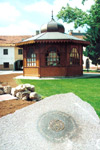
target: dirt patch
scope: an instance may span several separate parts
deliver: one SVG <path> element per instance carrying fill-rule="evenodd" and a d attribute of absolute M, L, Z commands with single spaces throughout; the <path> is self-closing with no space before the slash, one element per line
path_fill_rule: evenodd
<path fill-rule="evenodd" d="M 8 100 L 6 101 L 0 102 L 0 117 L 4 116 L 8 114 L 13 113 L 17 110 L 32 104 L 36 102 L 21 100 Z M 17 76 L 21 75 L 23 74 L 9 74 L 5 75 L 0 75 L 0 84 L 5 85 L 10 85 L 12 87 L 16 87 L 17 85 L 16 81 L 13 79 L 13 78 Z"/>
<path fill-rule="evenodd" d="M 23 74 L 17 74 L 19 73 L 15 74 L 10 74 L 4 75 L 0 75 L 0 84 L 5 85 L 10 85 L 12 87 L 16 87 L 17 85 L 16 81 L 13 79 L 13 78 L 17 76 L 21 75 Z"/>
<path fill-rule="evenodd" d="M 22 100 L 10 100 L 6 101 L 0 102 L 0 117 L 4 116 L 8 114 L 13 113 L 17 110 L 32 104 L 36 102 Z"/>

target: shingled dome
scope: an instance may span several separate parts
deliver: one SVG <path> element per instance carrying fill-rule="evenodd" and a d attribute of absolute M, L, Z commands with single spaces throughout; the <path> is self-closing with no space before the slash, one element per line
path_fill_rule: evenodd
<path fill-rule="evenodd" d="M 65 29 L 63 25 L 59 23 L 58 23 L 53 19 L 53 15 L 51 20 L 48 24 L 44 24 L 41 28 L 41 33 L 46 32 L 60 32 L 64 33 L 65 31 Z"/>

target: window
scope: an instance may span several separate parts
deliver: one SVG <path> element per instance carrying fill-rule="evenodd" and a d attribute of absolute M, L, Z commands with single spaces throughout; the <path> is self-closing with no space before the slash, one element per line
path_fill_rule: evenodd
<path fill-rule="evenodd" d="M 8 49 L 3 49 L 3 53 L 4 55 L 8 55 Z"/>
<path fill-rule="evenodd" d="M 23 54 L 22 49 L 18 49 L 18 54 L 21 55 Z"/>
<path fill-rule="evenodd" d="M 77 49 L 78 48 L 74 48 L 71 50 L 70 57 L 70 65 L 79 65 L 80 64 L 79 53 Z"/>
<path fill-rule="evenodd" d="M 9 63 L 7 62 L 4 63 L 4 68 L 9 68 Z"/>
<path fill-rule="evenodd" d="M 56 66 L 60 65 L 60 55 L 55 51 L 57 50 L 52 50 L 48 52 L 46 56 L 46 65 L 49 66 Z"/>
<path fill-rule="evenodd" d="M 33 49 L 30 49 L 27 54 L 27 67 L 32 67 L 30 66 L 36 67 L 36 54 L 35 54 Z"/>

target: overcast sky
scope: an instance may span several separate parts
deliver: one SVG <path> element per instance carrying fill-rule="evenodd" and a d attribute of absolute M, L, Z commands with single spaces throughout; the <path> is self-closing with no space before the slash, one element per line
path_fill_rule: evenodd
<path fill-rule="evenodd" d="M 86 1 L 85 5 L 82 5 L 81 2 L 83 0 L 0 0 L 0 35 L 34 35 L 36 30 L 40 30 L 41 26 L 46 23 L 48 23 L 51 19 L 51 12 L 53 9 L 54 13 L 54 19 L 59 22 L 62 23 L 62 20 L 57 20 L 57 18 L 56 16 L 62 7 L 62 6 L 66 6 L 67 2 L 68 3 L 73 7 L 77 6 L 79 8 L 84 10 L 84 11 L 90 8 L 90 7 L 93 3 L 93 0 L 90 0 Z M 65 28 L 67 33 L 68 33 L 69 30 L 73 30 L 76 31 L 73 28 L 73 24 L 68 24 L 64 23 Z M 81 32 L 85 32 L 85 28 L 80 28 L 76 30 L 81 30 Z"/>

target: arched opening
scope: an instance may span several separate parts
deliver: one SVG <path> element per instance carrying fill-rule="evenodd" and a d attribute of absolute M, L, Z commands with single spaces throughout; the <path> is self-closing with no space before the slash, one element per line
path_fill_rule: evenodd
<path fill-rule="evenodd" d="M 52 48 L 48 51 L 50 52 L 47 52 L 46 57 L 46 65 L 49 66 L 59 66 L 60 64 L 60 56 L 56 49 Z"/>
<path fill-rule="evenodd" d="M 26 66 L 29 67 L 36 67 L 37 66 L 36 62 L 37 56 L 33 49 L 29 49 L 28 53 L 27 54 L 26 62 L 27 62 Z"/>
<path fill-rule="evenodd" d="M 80 55 L 77 49 L 78 48 L 73 48 L 70 53 L 70 65 L 80 65 Z"/>
<path fill-rule="evenodd" d="M 14 70 L 23 70 L 23 60 L 17 60 L 14 64 Z"/>

